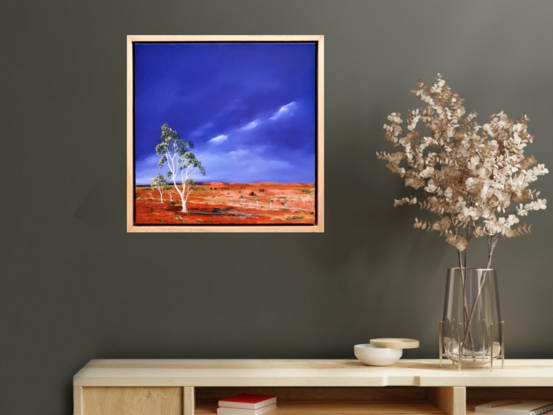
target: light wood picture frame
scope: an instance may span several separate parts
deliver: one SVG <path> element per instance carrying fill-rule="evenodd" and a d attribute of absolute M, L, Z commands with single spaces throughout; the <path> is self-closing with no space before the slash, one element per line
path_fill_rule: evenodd
<path fill-rule="evenodd" d="M 127 232 L 324 232 L 324 36 L 275 36 L 131 36 L 127 37 Z"/>

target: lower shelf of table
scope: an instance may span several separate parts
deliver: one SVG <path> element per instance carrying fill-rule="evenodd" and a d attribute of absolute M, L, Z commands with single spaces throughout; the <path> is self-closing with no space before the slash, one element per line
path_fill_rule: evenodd
<path fill-rule="evenodd" d="M 205 415 L 217 413 L 217 404 L 220 399 L 243 393 L 250 393 L 277 396 L 277 409 L 266 413 L 270 415 L 466 415 L 475 415 L 474 410 L 476 405 L 500 399 L 528 399 L 553 400 L 553 387 L 357 387 L 273 387 L 175 387 L 130 387 L 74 387 L 74 415 Z"/>
<path fill-rule="evenodd" d="M 442 411 L 428 401 L 422 402 L 359 402 L 319 402 L 315 403 L 309 402 L 302 403 L 296 402 L 290 403 L 286 402 L 282 403 L 277 403 L 277 408 L 266 413 L 268 415 L 290 415 L 297 414 L 306 415 L 310 414 L 323 415 L 335 415 L 340 414 L 355 415 L 384 414 L 388 415 L 399 414 L 426 415 L 443 415 Z M 196 404 L 195 414 L 200 415 L 217 414 L 217 404 L 210 403 L 204 404 Z"/>

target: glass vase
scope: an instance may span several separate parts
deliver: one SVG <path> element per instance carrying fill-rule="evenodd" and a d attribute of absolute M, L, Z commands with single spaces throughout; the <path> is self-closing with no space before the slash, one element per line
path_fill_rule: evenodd
<path fill-rule="evenodd" d="M 484 365 L 489 363 L 493 366 L 493 359 L 504 356 L 503 345 L 503 323 L 501 319 L 498 292 L 497 278 L 495 269 L 463 268 L 452 268 L 448 270 L 443 319 L 440 325 L 440 359 L 442 354 L 460 365 Z"/>

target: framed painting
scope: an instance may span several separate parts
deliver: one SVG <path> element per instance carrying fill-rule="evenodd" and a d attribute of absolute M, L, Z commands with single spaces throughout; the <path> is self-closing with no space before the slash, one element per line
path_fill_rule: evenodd
<path fill-rule="evenodd" d="M 127 36 L 127 232 L 323 232 L 324 211 L 323 136 L 323 36 Z"/>

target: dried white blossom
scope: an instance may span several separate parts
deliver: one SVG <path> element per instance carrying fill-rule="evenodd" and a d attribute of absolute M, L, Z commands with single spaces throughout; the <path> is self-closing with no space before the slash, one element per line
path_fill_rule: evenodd
<path fill-rule="evenodd" d="M 378 159 L 386 160 L 388 169 L 404 178 L 406 185 L 423 193 L 418 202 L 415 196 L 394 200 L 394 206 L 419 203 L 420 207 L 438 215 L 440 219 L 432 223 L 415 219 L 414 227 L 438 232 L 460 252 L 465 251 L 472 237 L 488 236 L 488 267 L 499 236 L 510 238 L 530 233 L 531 225 L 519 224 L 519 217 L 527 216 L 529 211 L 546 209 L 546 199 L 538 199 L 539 191 L 528 189 L 529 185 L 548 172 L 543 164 L 538 164 L 534 156 L 524 156 L 525 147 L 535 138 L 526 131 L 529 118 L 525 115 L 514 122 L 502 111 L 489 117 L 489 122 L 480 127 L 475 120 L 477 113 L 467 113 L 462 104 L 464 100 L 454 93 L 438 73 L 432 86 L 419 81 L 419 89 L 411 91 L 414 96 L 426 103 L 426 107 L 410 111 L 405 122 L 396 111 L 387 117 L 390 124 L 384 125 L 386 139 L 404 150 L 393 153 L 377 152 Z M 420 122 L 431 132 L 424 136 L 422 130 L 417 128 Z"/>

